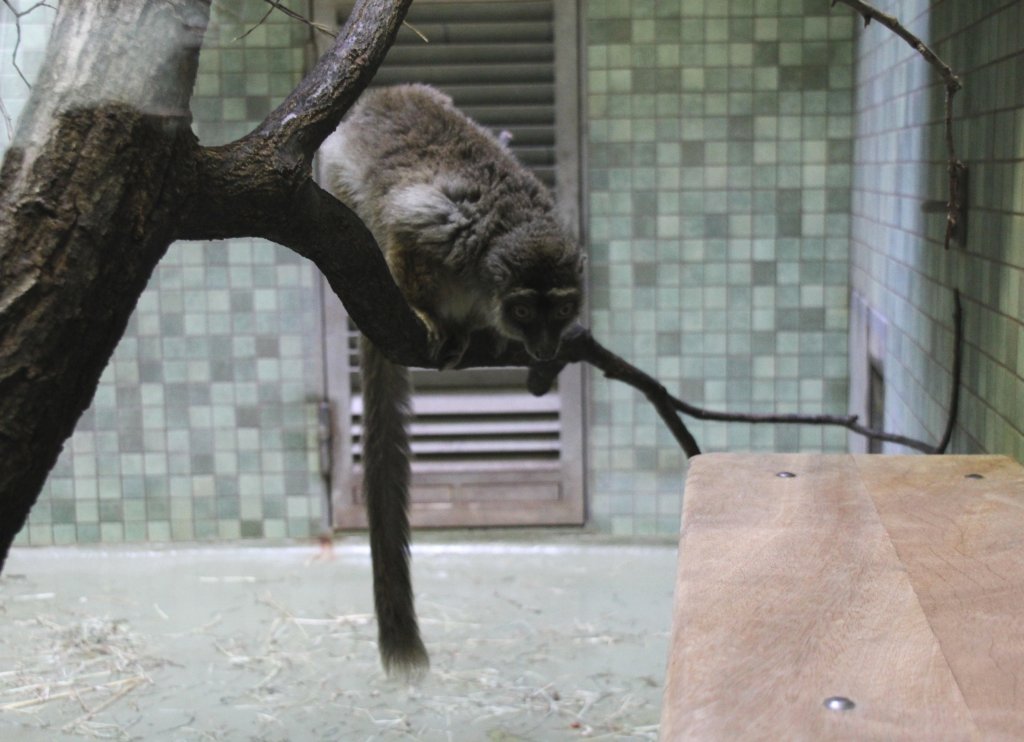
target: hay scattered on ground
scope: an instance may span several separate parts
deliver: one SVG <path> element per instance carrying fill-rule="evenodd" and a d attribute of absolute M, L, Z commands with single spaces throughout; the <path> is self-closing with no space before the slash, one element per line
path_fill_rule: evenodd
<path fill-rule="evenodd" d="M 421 624 L 438 626 L 449 640 L 432 647 L 435 664 L 424 686 L 399 689 L 366 664 L 377 663 L 374 616 L 364 613 L 316 617 L 298 615 L 267 591 L 257 599 L 276 613 L 262 637 L 238 637 L 216 647 L 231 666 L 249 668 L 260 678 L 233 701 L 261 708 L 272 720 L 315 704 L 344 704 L 355 714 L 373 723 L 382 738 L 437 739 L 437 719 L 453 720 L 455 729 L 466 722 L 482 731 L 488 729 L 488 739 L 542 739 L 541 729 L 563 728 L 567 736 L 595 739 L 657 740 L 658 707 L 650 702 L 651 690 L 660 688 L 660 681 L 652 677 L 631 678 L 602 673 L 586 679 L 590 688 L 559 689 L 547 674 L 523 670 L 564 654 L 567 644 L 588 652 L 590 647 L 643 642 L 645 637 L 629 633 L 604 631 L 591 624 L 577 623 L 570 634 L 523 623 L 513 626 L 513 633 L 492 638 L 463 641 L 466 636 L 478 636 L 486 628 L 436 604 L 424 603 Z M 337 673 L 363 673 L 375 679 L 364 691 L 332 687 L 330 680 Z M 396 709 L 396 689 L 405 702 Z"/>
<path fill-rule="evenodd" d="M 69 707 L 60 711 L 73 717 L 59 728 L 65 733 L 104 739 L 128 739 L 132 736 L 124 726 L 96 719 L 105 711 L 153 681 L 150 673 L 168 662 L 148 654 L 141 638 L 130 630 L 125 620 L 91 616 L 69 620 L 40 615 L 32 619 L 15 621 L 5 632 L 2 662 L 5 669 L 0 672 L 0 712 L 16 712 L 22 714 L 39 714 L 49 706 L 58 705 Z"/>
<path fill-rule="evenodd" d="M 541 580 L 535 571 L 512 591 L 488 576 L 465 578 L 460 598 L 445 588 L 420 597 L 418 608 L 433 662 L 424 683 L 412 688 L 387 679 L 379 667 L 374 614 L 366 611 L 337 613 L 337 606 L 359 605 L 359 601 L 320 599 L 338 588 L 326 579 L 323 593 L 308 590 L 322 575 L 236 573 L 218 577 L 197 570 L 188 575 L 179 562 L 174 583 L 135 592 L 128 586 L 103 596 L 93 589 L 88 603 L 3 579 L 0 591 L 0 736 L 26 729 L 34 741 L 59 736 L 120 740 L 257 740 L 273 742 L 295 739 L 484 741 L 499 742 L 582 739 L 656 741 L 667 633 L 652 632 L 650 621 L 630 622 L 616 606 L 597 616 L 583 606 L 555 611 L 556 603 L 574 603 L 576 592 Z M 189 595 L 187 603 L 172 601 L 169 596 Z"/>

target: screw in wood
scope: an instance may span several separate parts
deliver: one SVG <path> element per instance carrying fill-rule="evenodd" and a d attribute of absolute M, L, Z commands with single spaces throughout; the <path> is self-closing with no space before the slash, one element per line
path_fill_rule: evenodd
<path fill-rule="evenodd" d="M 825 699 L 823 705 L 828 709 L 834 711 L 848 711 L 854 709 L 856 705 L 851 699 L 840 696 L 834 696 Z"/>
<path fill-rule="evenodd" d="M 792 472 L 788 471 L 781 471 L 776 474 L 777 477 L 782 478 L 795 478 L 796 474 Z"/>
<path fill-rule="evenodd" d="M 976 473 L 970 473 L 964 476 L 964 478 L 970 479 L 979 480 L 984 478 L 983 475 Z"/>

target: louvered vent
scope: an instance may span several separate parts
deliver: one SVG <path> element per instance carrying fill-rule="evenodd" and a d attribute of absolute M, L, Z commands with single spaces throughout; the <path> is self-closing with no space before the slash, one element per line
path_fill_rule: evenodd
<path fill-rule="evenodd" d="M 429 83 L 449 94 L 460 109 L 497 134 L 509 133 L 512 152 L 551 188 L 555 187 L 555 25 L 552 2 L 419 2 L 412 5 L 406 22 L 373 83 L 375 87 L 411 82 Z M 413 371 L 413 421 L 411 426 L 414 478 L 412 499 L 421 503 L 477 500 L 530 498 L 552 501 L 561 497 L 560 473 L 561 435 L 561 396 L 555 392 L 538 399 L 526 392 L 526 372 L 522 369 L 478 369 L 455 372 Z M 362 403 L 359 387 L 357 333 L 350 323 L 351 415 L 354 496 L 358 493 L 360 474 Z M 339 20 L 343 20 L 349 8 L 341 9 Z"/>
<path fill-rule="evenodd" d="M 413 419 L 410 426 L 410 438 L 415 472 L 435 472 L 475 470 L 549 470 L 557 467 L 560 453 L 560 423 L 561 397 L 556 392 L 537 398 L 526 392 L 526 371 L 522 369 L 479 369 L 440 372 L 422 369 L 412 369 Z M 362 412 L 358 350 L 358 331 L 350 325 L 351 412 L 352 450 L 358 476 L 361 456 Z"/>
<path fill-rule="evenodd" d="M 418 2 L 411 5 L 407 20 L 370 87 L 413 82 L 427 83 L 446 91 L 460 109 L 498 134 L 506 130 L 512 137 L 510 146 L 520 161 L 532 168 L 539 178 L 553 188 L 555 177 L 555 53 L 553 2 Z M 352 5 L 340 11 L 339 21 L 343 21 Z"/>

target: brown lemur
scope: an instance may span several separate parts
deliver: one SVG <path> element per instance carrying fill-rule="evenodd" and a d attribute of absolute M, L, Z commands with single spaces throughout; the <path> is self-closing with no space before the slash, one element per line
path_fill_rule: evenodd
<path fill-rule="evenodd" d="M 578 243 L 560 223 L 550 193 L 496 137 L 455 108 L 450 97 L 425 85 L 405 85 L 366 92 L 320 149 L 323 185 L 357 213 L 375 236 L 398 287 L 427 328 L 434 360 L 443 369 L 457 366 L 474 331 L 489 330 L 496 339 L 496 351 L 510 341 L 522 343 L 531 357 L 546 361 L 557 355 L 563 331 L 577 318 L 582 300 L 581 277 L 584 259 Z M 407 369 L 390 363 L 364 336 L 361 340 L 363 407 L 363 490 L 368 511 L 380 656 L 386 672 L 414 678 L 426 671 L 430 663 L 417 626 L 409 567 L 408 489 L 410 477 L 410 451 L 405 426 L 409 411 L 410 388 Z"/>

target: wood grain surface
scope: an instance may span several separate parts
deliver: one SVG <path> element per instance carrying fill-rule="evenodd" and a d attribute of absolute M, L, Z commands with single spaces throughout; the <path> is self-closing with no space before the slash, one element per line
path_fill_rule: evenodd
<path fill-rule="evenodd" d="M 1024 615 L 1024 468 L 1004 457 L 745 454 L 711 454 L 692 460 L 685 494 L 673 626 L 661 730 L 662 740 L 923 740 L 1024 739 Z M 835 695 L 853 700 L 855 707 L 844 712 L 827 709 L 824 700 Z"/>

